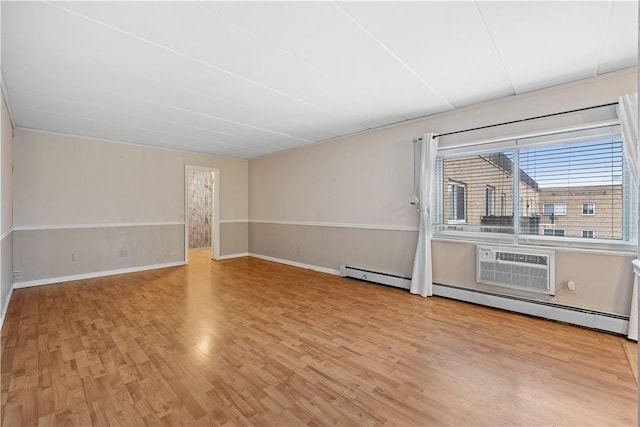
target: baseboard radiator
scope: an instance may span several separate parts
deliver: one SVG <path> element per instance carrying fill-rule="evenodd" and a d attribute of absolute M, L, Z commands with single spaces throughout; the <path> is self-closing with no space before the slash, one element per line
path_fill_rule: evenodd
<path fill-rule="evenodd" d="M 409 278 L 382 272 L 378 272 L 356 267 L 345 265 L 340 265 L 340 272 L 342 277 L 348 277 L 368 282 L 390 286 L 410 290 L 411 279 Z"/>
<path fill-rule="evenodd" d="M 480 290 L 449 285 L 433 283 L 433 295 L 514 312 L 600 330 L 622 335 L 627 335 L 629 320 L 628 316 L 599 312 L 591 310 L 560 305 L 552 303 Z M 411 279 L 404 277 L 341 264 L 340 269 L 341 276 L 357 279 L 362 281 L 410 290 Z"/>
<path fill-rule="evenodd" d="M 608 313 L 542 301 L 531 300 L 526 298 L 507 295 L 503 295 L 481 290 L 442 284 L 433 283 L 433 295 L 514 312 L 585 327 L 627 336 L 629 325 L 629 316 Z"/>

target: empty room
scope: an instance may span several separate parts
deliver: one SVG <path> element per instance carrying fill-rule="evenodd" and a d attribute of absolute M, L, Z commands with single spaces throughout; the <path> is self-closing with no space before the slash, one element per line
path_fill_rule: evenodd
<path fill-rule="evenodd" d="M 62 2 L 0 1 L 2 113 L 0 163 L 0 425 L 8 426 L 356 426 L 637 425 L 638 252 L 640 153 L 638 141 L 638 1 L 609 1 L 221 2 Z"/>

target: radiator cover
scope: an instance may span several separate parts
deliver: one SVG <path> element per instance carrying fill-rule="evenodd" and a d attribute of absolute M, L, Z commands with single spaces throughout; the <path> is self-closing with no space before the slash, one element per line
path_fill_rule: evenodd
<path fill-rule="evenodd" d="M 345 265 L 340 265 L 340 272 L 342 277 L 349 277 L 369 282 L 410 290 L 411 280 L 412 279 L 387 273 L 368 270 L 362 268 Z"/>

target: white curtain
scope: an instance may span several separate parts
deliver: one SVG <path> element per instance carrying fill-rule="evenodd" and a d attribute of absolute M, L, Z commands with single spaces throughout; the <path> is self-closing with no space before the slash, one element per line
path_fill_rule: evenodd
<path fill-rule="evenodd" d="M 418 183 L 417 188 L 418 202 L 416 206 L 419 212 L 419 230 L 418 241 L 415 256 L 411 283 L 410 292 L 425 297 L 432 295 L 432 275 L 431 242 L 432 233 L 431 224 L 431 216 L 432 188 L 435 177 L 435 165 L 438 143 L 438 138 L 432 133 L 427 133 L 423 137 L 421 142 L 417 142 L 420 146 L 420 151 L 418 171 Z"/>
<path fill-rule="evenodd" d="M 640 176 L 640 150 L 638 138 L 638 93 L 626 95 L 619 98 L 618 111 L 619 121 L 620 119 L 625 154 L 631 167 L 636 183 L 640 182 L 639 178 Z M 630 311 L 630 315 L 628 335 L 628 339 L 638 340 L 638 277 L 634 273 L 634 281 Z M 640 187 L 636 190 L 640 192 Z"/>

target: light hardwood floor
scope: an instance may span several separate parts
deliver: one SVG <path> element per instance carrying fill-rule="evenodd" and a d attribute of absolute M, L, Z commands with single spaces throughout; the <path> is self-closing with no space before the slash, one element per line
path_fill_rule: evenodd
<path fill-rule="evenodd" d="M 189 266 L 15 290 L 2 331 L 1 389 L 3 426 L 159 425 L 257 425 L 261 426 L 384 425 L 395 426 L 452 425 L 636 425 L 636 386 L 621 337 L 435 297 L 424 299 L 401 291 L 249 258 L 211 262 L 205 252 L 191 253 Z"/>

